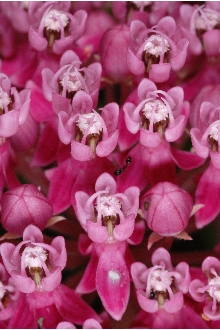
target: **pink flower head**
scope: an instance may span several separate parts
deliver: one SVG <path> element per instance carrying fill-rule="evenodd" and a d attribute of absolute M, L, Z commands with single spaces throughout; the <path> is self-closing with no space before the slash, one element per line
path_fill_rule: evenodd
<path fill-rule="evenodd" d="M 96 156 L 103 157 L 107 156 L 115 149 L 118 139 L 118 129 L 117 129 L 119 110 L 119 106 L 113 102 L 100 109 L 101 111 L 101 115 L 93 109 L 93 102 L 90 96 L 83 91 L 78 91 L 72 101 L 72 108 L 71 112 L 59 111 L 58 116 L 59 120 L 58 125 L 58 132 L 60 139 L 64 144 L 69 144 L 71 141 L 71 154 L 74 159 L 81 161 L 86 161 L 94 158 Z"/>
<path fill-rule="evenodd" d="M 1 243 L 1 254 L 5 266 L 12 278 L 15 286 L 20 292 L 29 293 L 37 291 L 44 291 L 49 292 L 54 290 L 61 282 L 61 271 L 65 268 L 67 258 L 64 238 L 58 235 L 51 243 L 51 245 L 44 243 L 42 232 L 35 225 L 30 225 L 23 231 L 23 241 L 16 246 L 11 243 Z"/>
<path fill-rule="evenodd" d="M 29 112 L 30 100 L 30 89 L 25 89 L 19 92 L 17 90 L 15 87 L 11 87 L 11 83 L 8 77 L 4 74 L 0 72 L 0 137 L 6 138 L 11 136 L 15 134 L 18 130 L 19 126 L 23 124 L 26 120 Z"/>
<path fill-rule="evenodd" d="M 157 89 L 156 85 L 150 79 L 143 79 L 138 87 L 138 106 L 136 106 L 130 102 L 125 103 L 123 107 L 125 115 L 125 122 L 128 129 L 131 133 L 136 134 L 140 129 L 140 143 L 147 147 L 157 147 L 160 143 L 163 136 L 169 142 L 176 141 L 182 134 L 187 122 L 188 114 L 182 114 L 183 98 L 183 91 L 181 87 L 173 87 L 166 92 Z"/>
<path fill-rule="evenodd" d="M 137 290 L 137 297 L 140 307 L 148 313 L 154 313 L 163 308 L 169 313 L 174 313 L 182 309 L 184 303 L 183 294 L 187 293 L 189 288 L 191 277 L 190 279 L 189 267 L 187 263 L 181 262 L 174 268 L 172 265 L 170 255 L 164 248 L 159 248 L 152 254 L 152 261 L 153 267 L 148 268 L 143 264 L 139 262 L 133 263 L 131 267 L 131 273 L 134 284 Z"/>
<path fill-rule="evenodd" d="M 4 228 L 9 232 L 13 233 L 17 235 L 21 235 L 26 227 L 30 224 L 37 226 L 42 231 L 52 216 L 53 212 L 52 206 L 45 196 L 37 189 L 37 187 L 31 184 L 25 184 L 10 190 L 3 194 L 1 200 L 1 221 Z"/>
<path fill-rule="evenodd" d="M 205 283 L 200 279 L 196 279 L 192 281 L 189 287 L 189 291 L 194 300 L 198 302 L 203 302 L 205 305 L 203 309 L 203 312 L 206 317 L 211 320 L 220 320 L 220 289 L 219 291 L 220 283 L 220 262 L 217 258 L 213 257 L 207 257 L 202 264 L 202 269 L 203 273 L 207 276 L 207 282 Z"/>
<path fill-rule="evenodd" d="M 62 54 L 65 50 L 69 49 L 78 38 L 80 38 L 83 33 L 84 28 L 87 15 L 86 11 L 82 10 L 77 11 L 73 16 L 69 11 L 71 3 L 69 1 L 61 2 L 36 2 L 34 1 L 29 4 L 28 10 L 30 22 L 29 35 L 29 42 L 36 50 L 40 51 L 44 51 L 47 47 L 52 50 L 55 54 Z"/>
<path fill-rule="evenodd" d="M 193 201 L 191 196 L 187 192 L 176 185 L 169 182 L 160 182 L 147 191 L 142 198 L 141 203 L 141 208 L 148 226 L 155 232 L 162 236 L 173 236 L 177 235 L 183 231 L 186 227 L 190 218 L 190 214 L 193 208 Z"/>
<path fill-rule="evenodd" d="M 133 187 L 126 189 L 124 193 L 116 193 L 116 181 L 107 173 L 103 173 L 96 181 L 95 189 L 96 193 L 91 196 L 82 191 L 77 192 L 75 196 L 76 198 L 76 210 L 77 216 L 82 226 L 88 233 L 89 238 L 94 242 L 101 243 L 116 241 L 123 241 L 129 238 L 134 231 L 135 217 L 136 217 L 139 205 L 139 188 Z"/>
<path fill-rule="evenodd" d="M 181 69 L 185 62 L 187 51 L 188 41 L 185 37 L 176 41 L 175 33 L 176 31 L 176 24 L 174 19 L 170 16 L 166 16 L 159 21 L 157 25 L 150 29 L 149 30 L 143 22 L 136 20 L 132 21 L 130 27 L 130 38 L 127 56 L 128 66 L 131 72 L 135 75 L 141 76 L 145 74 L 145 72 L 149 74 L 149 79 L 157 83 L 166 82 L 169 78 L 171 70 L 176 71 Z"/>
<path fill-rule="evenodd" d="M 55 73 L 48 68 L 43 68 L 42 73 L 43 82 L 42 86 L 45 98 L 51 102 L 53 98 L 53 103 L 60 102 L 62 103 L 62 100 L 58 95 L 62 95 L 62 98 L 67 98 L 72 99 L 76 92 L 80 90 L 84 90 L 93 100 L 93 106 L 95 107 L 97 103 L 101 77 L 101 73 L 102 69 L 100 63 L 94 63 L 86 67 L 80 68 L 82 63 L 76 53 L 71 50 L 67 50 L 62 56 L 60 60 L 60 69 Z M 65 106 L 65 100 L 63 100 L 64 104 L 62 105 Z"/>
<path fill-rule="evenodd" d="M 182 4 L 180 8 L 180 28 L 183 34 L 189 41 L 189 51 L 194 55 L 198 55 L 202 53 L 204 48 L 206 55 L 210 56 L 214 56 L 219 55 L 220 51 L 219 43 L 220 41 L 220 32 L 219 28 L 220 20 L 220 8 L 218 3 L 215 7 L 207 2 L 205 6 L 203 4 L 202 6 L 196 5 L 192 6 L 188 4 Z"/>
<path fill-rule="evenodd" d="M 220 125 L 220 106 L 217 106 L 210 102 L 206 101 L 201 104 L 200 111 L 200 120 L 201 124 L 200 125 L 201 128 L 192 128 L 190 132 L 191 136 L 192 143 L 196 153 L 202 158 L 206 158 L 210 155 L 212 162 L 215 167 L 220 169 L 219 156 L 220 158 L 220 141 L 219 137 Z"/>

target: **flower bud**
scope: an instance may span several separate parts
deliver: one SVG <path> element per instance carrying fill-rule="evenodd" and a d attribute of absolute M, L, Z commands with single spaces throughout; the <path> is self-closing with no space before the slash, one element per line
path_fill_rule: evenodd
<path fill-rule="evenodd" d="M 129 37 L 129 27 L 125 24 L 117 25 L 107 31 L 104 35 L 102 39 L 100 47 L 101 47 L 101 62 L 103 69 L 103 73 L 111 79 L 116 83 L 123 82 L 127 80 L 131 76 L 130 71 L 127 64 L 127 52 Z"/>
<path fill-rule="evenodd" d="M 149 190 L 142 198 L 141 207 L 148 226 L 155 232 L 162 236 L 174 236 L 178 234 L 183 231 L 186 227 L 188 223 L 193 206 L 193 201 L 191 197 L 187 192 L 175 185 L 169 182 L 160 182 Z"/>
<path fill-rule="evenodd" d="M 8 191 L 2 195 L 1 204 L 1 219 L 3 227 L 9 232 L 19 235 L 21 235 L 26 227 L 30 224 L 37 226 L 42 231 L 49 220 L 52 216 L 53 210 L 52 206 L 45 196 L 32 184 L 25 184 Z"/>

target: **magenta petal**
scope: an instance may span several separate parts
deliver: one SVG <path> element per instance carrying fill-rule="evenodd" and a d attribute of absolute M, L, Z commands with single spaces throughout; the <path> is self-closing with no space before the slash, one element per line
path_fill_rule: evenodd
<path fill-rule="evenodd" d="M 96 252 L 93 251 L 89 262 L 85 271 L 75 291 L 81 294 L 84 294 L 92 292 L 96 290 L 96 283 L 95 276 L 99 260 L 99 258 Z"/>
<path fill-rule="evenodd" d="M 37 327 L 37 322 L 34 313 L 30 309 L 29 303 L 28 303 L 26 294 L 21 293 L 19 298 L 18 303 L 13 315 L 10 320 L 9 324 L 9 328 L 14 329 L 24 328 L 29 329 L 36 329 Z"/>
<path fill-rule="evenodd" d="M 214 167 L 218 169 L 220 169 L 220 153 L 218 152 L 216 152 L 210 151 L 210 155 L 211 161 Z"/>
<path fill-rule="evenodd" d="M 93 154 L 92 154 L 90 146 L 82 144 L 82 143 L 72 140 L 71 143 L 71 154 L 74 159 L 81 161 L 87 161 L 93 158 Z"/>
<path fill-rule="evenodd" d="M 16 258 L 16 263 L 13 259 L 13 264 L 11 260 L 15 247 L 12 243 L 5 242 L 4 244 L 1 244 L 1 253 L 2 259 L 4 263 L 4 265 L 10 275 L 12 271 L 20 268 L 20 259 L 18 258 Z"/>
<path fill-rule="evenodd" d="M 46 276 L 47 277 L 42 278 L 42 287 L 44 291 L 53 291 L 60 283 L 62 278 L 61 274 L 61 270 L 60 267 L 56 267 L 52 270 L 51 274 Z"/>
<path fill-rule="evenodd" d="M 54 293 L 54 302 L 59 312 L 65 320 L 76 324 L 82 324 L 89 318 L 93 318 L 97 320 L 97 321 L 101 321 L 97 314 L 94 311 L 79 295 L 75 293 L 75 291 L 70 289 L 64 285 L 60 284 Z"/>
<path fill-rule="evenodd" d="M 77 172 L 75 172 L 76 167 L 74 162 L 73 162 L 72 158 L 68 159 L 62 163 L 56 171 L 51 180 L 50 187 L 49 186 L 48 198 L 52 205 L 54 210 L 54 214 L 57 214 L 63 211 L 71 205 L 71 194 L 72 188 L 76 178 Z"/>
<path fill-rule="evenodd" d="M 143 75 L 145 71 L 145 67 L 143 61 L 138 59 L 132 51 L 131 49 L 128 49 L 127 54 L 127 63 L 130 71 L 135 75 Z"/>
<path fill-rule="evenodd" d="M 121 253 L 113 246 L 106 246 L 105 250 L 100 257 L 96 274 L 96 285 L 97 291 L 100 297 L 105 308 L 112 317 L 116 320 L 120 320 L 126 309 L 129 297 L 130 291 L 130 284 L 129 273 L 127 269 L 126 265 Z"/>
<path fill-rule="evenodd" d="M 194 280 L 190 283 L 189 290 L 190 295 L 194 298 L 193 299 L 199 302 L 202 302 L 204 300 L 205 296 L 205 294 L 200 292 L 199 293 L 199 289 L 204 287 L 204 283 L 201 281 L 197 279 Z"/>
<path fill-rule="evenodd" d="M 11 274 L 15 287 L 21 292 L 26 293 L 31 293 L 35 291 L 35 285 L 34 281 L 30 278 L 29 277 L 20 275 L 17 271 L 12 271 Z"/>
<path fill-rule="evenodd" d="M 146 297 L 146 296 L 145 292 L 141 290 L 137 290 L 137 296 L 138 302 L 141 308 L 145 311 L 149 313 L 153 313 L 157 311 L 158 309 L 158 302 L 156 300 L 152 300 Z"/>
<path fill-rule="evenodd" d="M 191 139 L 193 147 L 194 147 L 195 151 L 200 157 L 207 158 L 209 154 L 209 148 L 208 143 L 205 145 L 201 142 L 203 134 L 202 134 L 200 130 L 196 128 L 192 128 L 190 131 Z"/>
<path fill-rule="evenodd" d="M 117 129 L 108 139 L 100 141 L 97 146 L 96 149 L 96 154 L 100 157 L 104 157 L 109 155 L 115 148 L 117 144 L 119 132 Z"/>
<path fill-rule="evenodd" d="M 155 148 L 156 147 L 160 144 L 161 140 L 159 133 L 155 132 L 151 132 L 143 128 L 141 128 L 140 131 L 140 142 L 143 146 L 151 148 Z"/>
<path fill-rule="evenodd" d="M 97 223 L 95 223 L 89 220 L 87 220 L 87 230 L 89 238 L 93 241 L 97 243 L 104 243 L 108 239 L 108 235 L 107 228 L 106 226 L 101 226 Z"/>
<path fill-rule="evenodd" d="M 174 295 L 170 300 L 166 300 L 164 306 L 165 310 L 169 313 L 174 313 L 180 310 L 183 306 L 184 301 L 183 297 L 183 293 L 180 291 L 175 294 Z"/>
<path fill-rule="evenodd" d="M 0 116 L 0 136 L 5 138 L 9 137 L 13 135 L 17 132 L 19 124 L 19 111 L 17 110 L 12 110 Z"/>
<path fill-rule="evenodd" d="M 220 169 L 215 168 L 211 163 L 210 165 L 204 172 L 201 178 L 197 187 L 196 194 L 196 200 L 195 204 L 204 204 L 205 206 L 196 212 L 195 216 L 197 228 L 202 228 L 206 225 L 213 221 L 218 214 L 220 210 L 219 195 L 220 197 Z"/>
<path fill-rule="evenodd" d="M 136 222 L 134 226 L 134 230 L 132 234 L 128 239 L 128 243 L 131 245 L 137 245 L 141 243 L 143 239 L 145 232 L 145 221 L 143 220 Z"/>
<path fill-rule="evenodd" d="M 32 46 L 38 51 L 42 51 L 46 49 L 47 47 L 47 42 L 46 38 L 40 37 L 37 31 L 31 26 L 29 28 L 29 41 Z"/>
<path fill-rule="evenodd" d="M 118 225 L 115 226 L 113 233 L 114 238 L 119 241 L 123 241 L 129 238 L 132 234 L 134 230 L 135 219 L 135 215 L 133 214 L 132 214 L 128 216 L 122 224 Z"/>
<path fill-rule="evenodd" d="M 54 161 L 56 160 L 58 146 L 59 144 L 59 138 L 57 132 L 57 127 L 56 129 L 57 122 L 52 120 L 47 123 L 42 131 L 38 141 L 37 147 L 36 147 L 34 155 L 31 161 L 31 165 L 34 166 L 44 166 L 48 165 Z"/>
<path fill-rule="evenodd" d="M 173 142 L 177 140 L 183 133 L 184 130 L 187 123 L 187 118 L 183 115 L 181 115 L 176 118 L 174 123 L 173 124 L 171 128 L 171 124 L 166 130 L 165 133 L 165 137 L 168 142 Z"/>
<path fill-rule="evenodd" d="M 220 41 L 220 31 L 217 29 L 212 29 L 211 31 L 207 31 L 203 34 L 203 38 L 205 51 L 207 56 L 215 56 L 219 55 L 220 51 L 219 47 Z"/>
<path fill-rule="evenodd" d="M 150 78 L 153 82 L 158 83 L 166 82 L 169 78 L 171 69 L 171 64 L 169 63 L 163 63 L 159 64 L 153 64 L 151 65 L 151 69 L 149 73 L 149 80 Z"/>
<path fill-rule="evenodd" d="M 188 170 L 199 167 L 200 166 L 205 162 L 205 159 L 199 156 L 195 153 L 181 150 L 172 148 L 170 150 L 170 154 L 174 161 L 181 169 Z"/>
<path fill-rule="evenodd" d="M 100 323 L 93 319 L 88 319 L 84 322 L 83 327 L 83 329 L 102 329 L 101 325 L 100 324 Z"/>
<path fill-rule="evenodd" d="M 106 189 L 107 186 L 109 190 L 109 194 L 115 194 L 116 190 L 116 183 L 112 176 L 108 173 L 102 173 L 98 178 L 95 185 L 95 190 L 97 191 L 101 191 Z"/>
<path fill-rule="evenodd" d="M 140 278 L 141 276 L 144 272 L 148 270 L 147 269 L 146 265 L 140 262 L 134 262 L 131 266 L 131 275 L 136 289 L 140 289 L 144 290 L 146 287 L 146 282 L 144 279 L 143 282 Z M 146 277 L 147 279 L 147 274 Z M 142 278 L 143 280 L 143 275 Z"/>

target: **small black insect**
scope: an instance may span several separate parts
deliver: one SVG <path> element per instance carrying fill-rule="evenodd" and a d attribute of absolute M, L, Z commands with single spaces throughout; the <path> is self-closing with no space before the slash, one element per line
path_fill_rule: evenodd
<path fill-rule="evenodd" d="M 127 157 L 126 161 L 126 165 L 119 169 L 114 171 L 114 175 L 117 176 L 121 174 L 131 162 L 131 157 L 129 157 L 131 156 Z"/>

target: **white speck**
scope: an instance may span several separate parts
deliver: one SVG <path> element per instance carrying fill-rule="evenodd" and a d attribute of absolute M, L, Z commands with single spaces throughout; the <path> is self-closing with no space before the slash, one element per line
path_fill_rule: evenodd
<path fill-rule="evenodd" d="M 108 272 L 108 276 L 111 281 L 112 279 L 113 284 L 115 282 L 119 282 L 121 278 L 121 274 L 117 271 L 111 270 Z"/>

